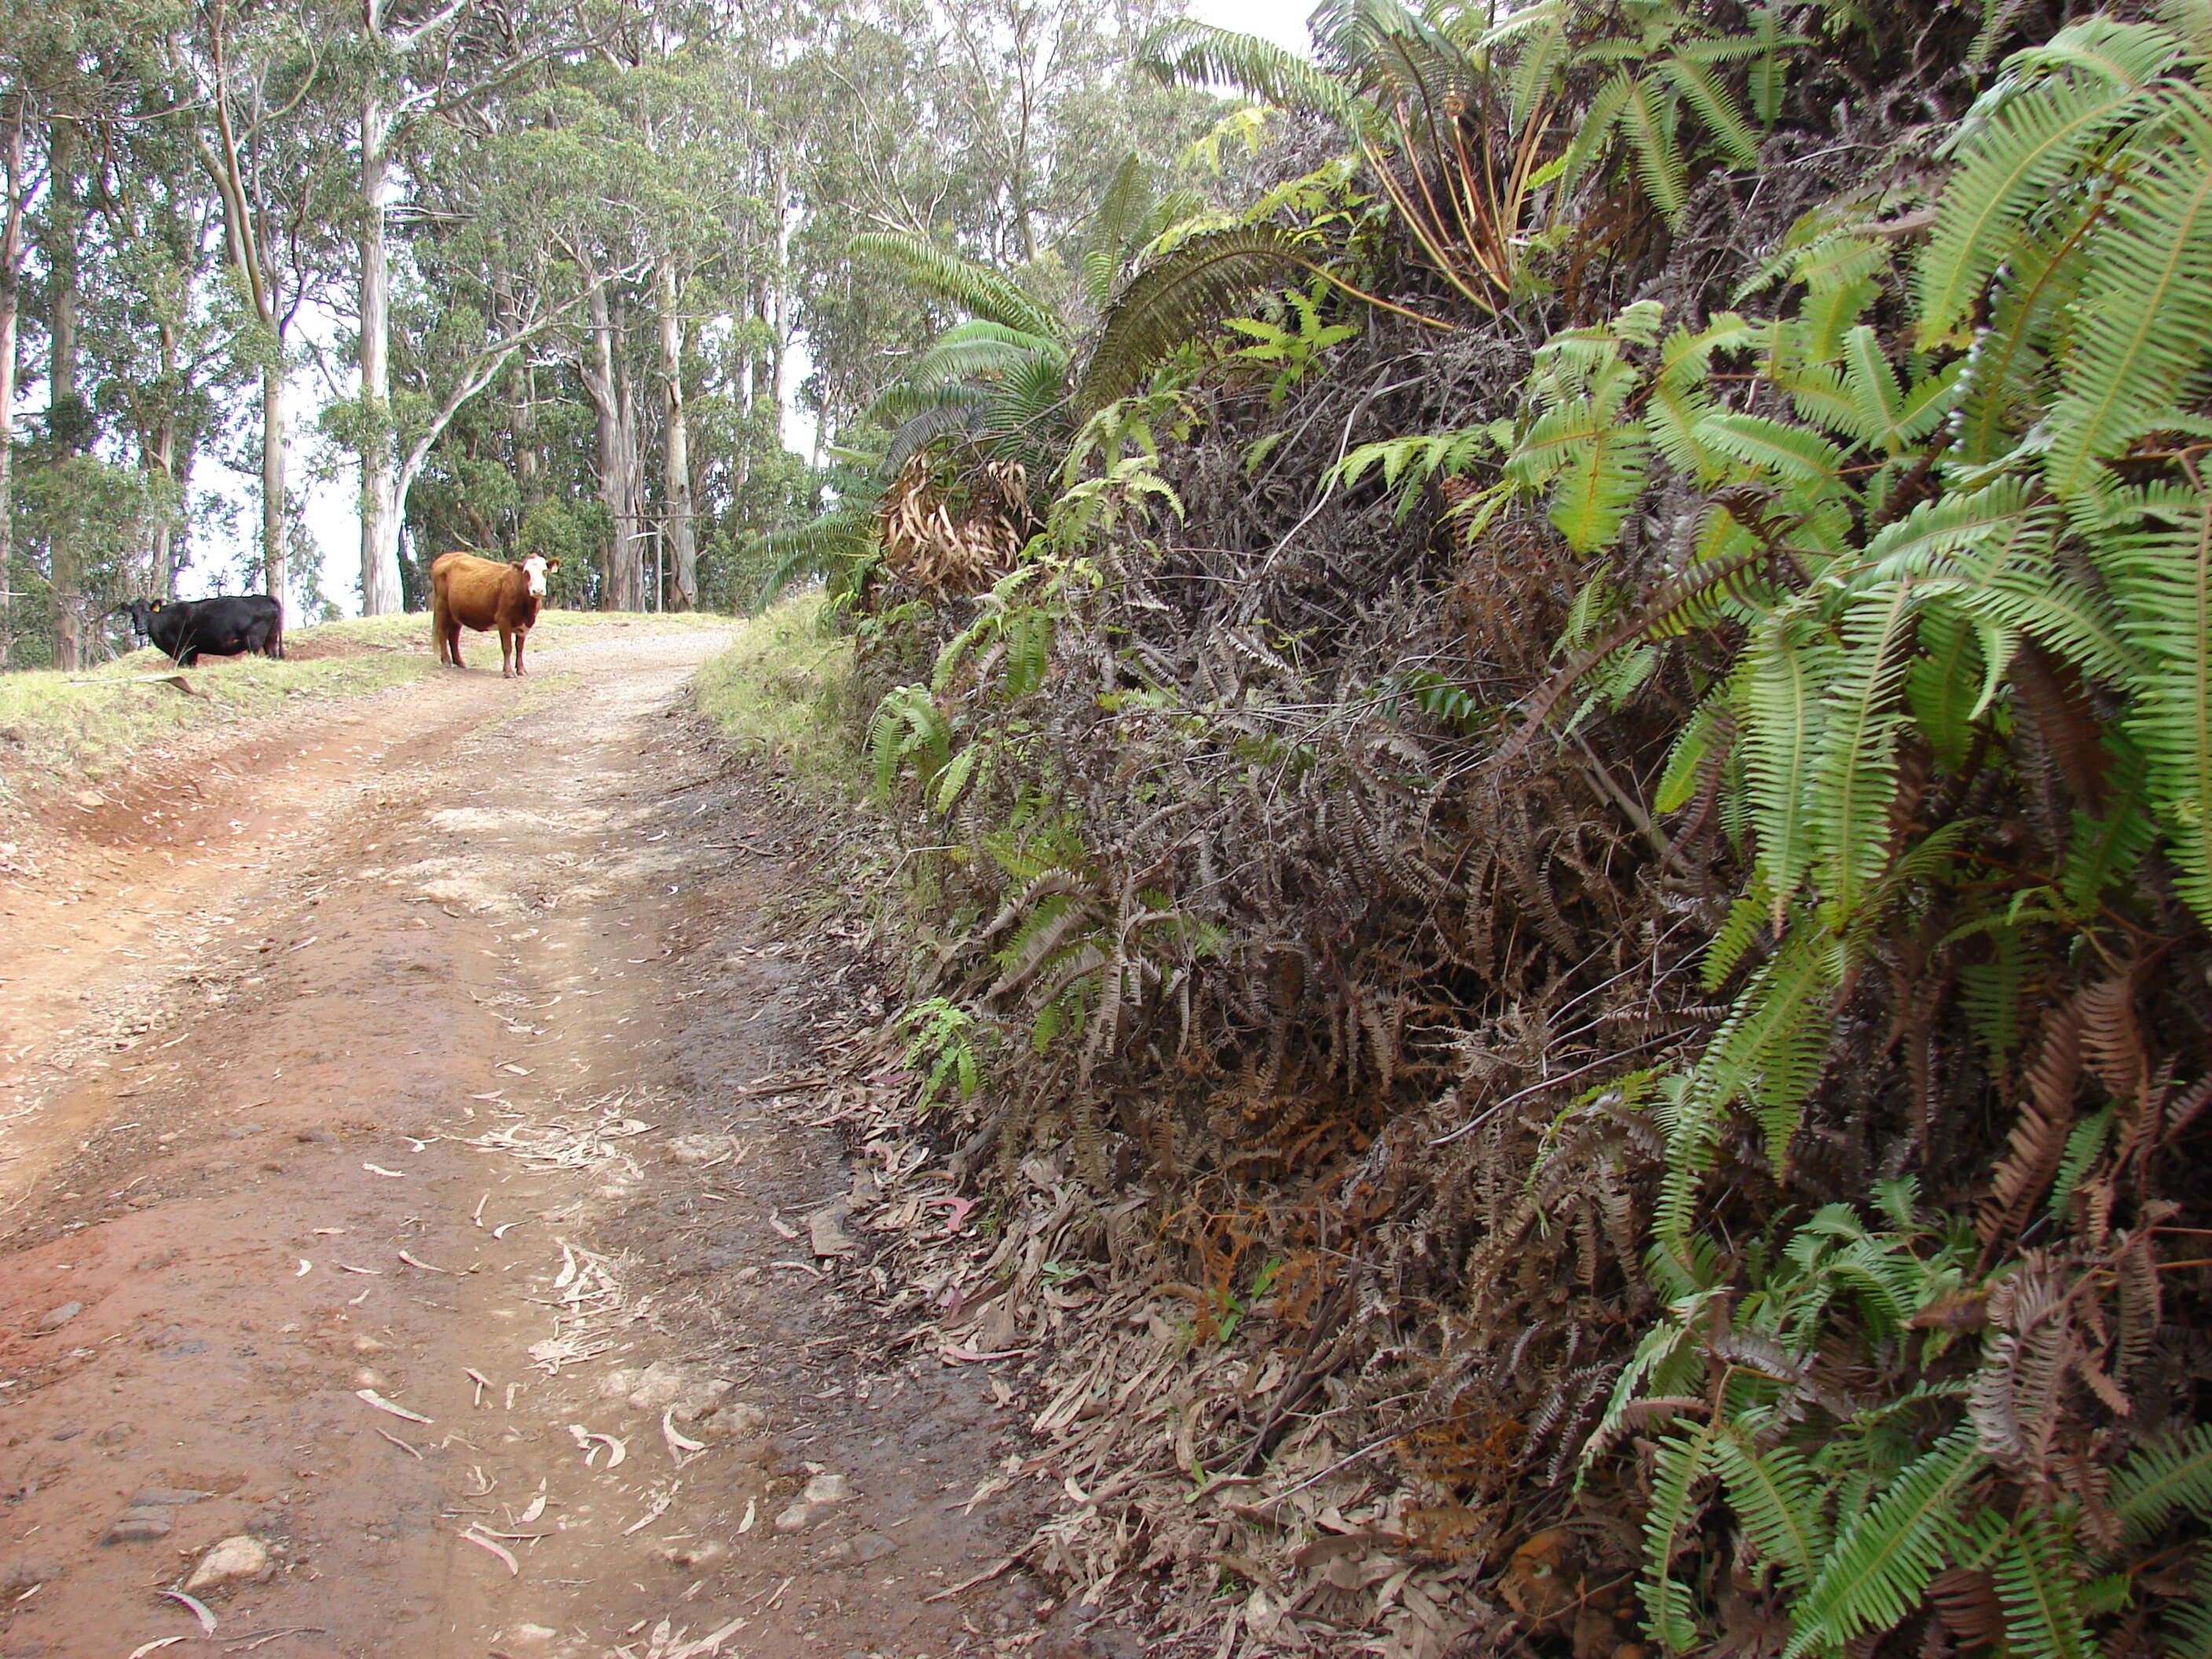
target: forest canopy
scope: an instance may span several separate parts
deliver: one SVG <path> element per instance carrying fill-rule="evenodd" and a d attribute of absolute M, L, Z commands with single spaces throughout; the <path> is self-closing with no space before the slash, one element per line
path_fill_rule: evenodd
<path fill-rule="evenodd" d="M 1010 268 L 1048 296 L 1068 283 L 1069 243 L 1128 162 L 1166 178 L 1215 119 L 1216 98 L 1140 78 L 1135 45 L 1176 9 L 1089 0 L 737 7 L 586 0 L 525 5 L 60 0 L 9 9 L 0 23 L 0 665 L 71 666 L 104 651 L 103 614 L 118 599 L 171 594 L 179 574 L 283 597 L 311 618 L 335 595 L 371 614 L 422 605 L 428 559 L 454 545 L 561 556 L 560 603 L 623 608 L 744 607 L 758 588 L 761 538 L 823 504 L 823 457 L 786 449 L 787 410 L 834 434 L 850 423 L 950 314 L 851 242 L 884 230 Z M 299 511 L 309 474 L 360 489 L 359 558 L 321 570 Z"/>

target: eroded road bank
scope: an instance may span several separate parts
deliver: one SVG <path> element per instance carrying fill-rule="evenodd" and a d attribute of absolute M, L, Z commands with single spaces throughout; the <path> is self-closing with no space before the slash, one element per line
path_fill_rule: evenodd
<path fill-rule="evenodd" d="M 1017 1576 L 983 1579 L 1029 1519 L 1003 1498 L 967 1504 L 1009 1449 L 1004 1413 L 969 1372 L 898 1358 L 871 1334 L 863 1256 L 842 1220 L 870 1178 L 808 1108 L 820 1048 L 880 1014 L 869 986 L 838 983 L 767 929 L 759 908 L 789 877 L 777 819 L 680 700 L 718 635 L 614 636 L 543 653 L 528 684 L 459 673 L 257 731 L 79 799 L 82 823 L 39 848 L 38 874 L 0 884 L 0 1656 L 127 1656 L 155 1642 L 289 1659 L 481 1656 L 928 1655 L 1035 1647 L 1037 1592 Z"/>

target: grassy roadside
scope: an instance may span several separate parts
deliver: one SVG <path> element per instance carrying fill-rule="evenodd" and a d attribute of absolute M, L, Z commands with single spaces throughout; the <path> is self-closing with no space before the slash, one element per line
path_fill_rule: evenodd
<path fill-rule="evenodd" d="M 852 641 L 822 630 L 823 598 L 818 594 L 792 598 L 739 623 L 731 646 L 702 667 L 695 681 L 694 702 L 738 747 L 765 758 L 771 772 L 802 795 L 842 802 L 855 800 L 861 790 L 861 772 L 850 735 Z"/>
<path fill-rule="evenodd" d="M 363 697 L 434 673 L 427 616 L 407 614 L 338 622 L 289 635 L 289 659 L 207 658 L 195 669 L 182 672 L 160 652 L 145 647 L 76 675 L 45 670 L 0 673 L 0 815 L 23 811 L 40 797 L 112 775 L 141 750 L 179 734 L 240 724 L 289 705 Z M 548 611 L 542 613 L 532 636 L 535 648 L 551 649 L 613 630 L 658 632 L 729 628 L 731 619 L 720 616 Z M 497 636 L 468 635 L 463 648 L 473 668 L 498 665 Z M 163 681 L 179 675 L 191 686 L 190 695 Z"/>

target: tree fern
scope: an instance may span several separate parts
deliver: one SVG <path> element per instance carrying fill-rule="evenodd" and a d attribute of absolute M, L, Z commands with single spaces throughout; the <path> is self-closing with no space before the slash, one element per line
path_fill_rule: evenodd
<path fill-rule="evenodd" d="M 1134 276 L 1115 300 L 1075 388 L 1073 403 L 1079 419 L 1087 419 L 1099 409 L 1133 391 L 1158 358 L 1190 338 L 1194 331 L 1227 314 L 1236 303 L 1278 276 L 1285 266 L 1312 264 L 1284 232 L 1255 225 L 1203 233 L 1184 241 Z"/>
<path fill-rule="evenodd" d="M 1064 368 L 1067 360 L 1066 349 L 1053 338 L 978 318 L 954 326 L 938 337 L 915 363 L 909 378 L 912 382 L 924 386 L 977 374 L 1005 379 L 1042 360 L 1051 364 L 1055 372 Z"/>
<path fill-rule="evenodd" d="M 1003 274 L 981 264 L 936 247 L 920 237 L 900 232 L 872 232 L 854 236 L 850 244 L 851 252 L 878 256 L 893 264 L 907 279 L 979 317 L 1032 336 L 1056 336 L 1062 328 L 1061 320 Z"/>
<path fill-rule="evenodd" d="M 1142 159 L 1133 151 L 1124 157 L 1092 217 L 1087 230 L 1081 261 L 1085 292 L 1092 307 L 1103 310 L 1109 301 L 1124 262 L 1153 203 L 1149 173 Z"/>
<path fill-rule="evenodd" d="M 1358 103 L 1344 83 L 1306 58 L 1260 37 L 1188 20 L 1178 20 L 1148 36 L 1139 52 L 1138 66 L 1164 83 L 1202 86 L 1228 85 L 1281 108 L 1324 115 L 1347 121 L 1356 119 Z"/>

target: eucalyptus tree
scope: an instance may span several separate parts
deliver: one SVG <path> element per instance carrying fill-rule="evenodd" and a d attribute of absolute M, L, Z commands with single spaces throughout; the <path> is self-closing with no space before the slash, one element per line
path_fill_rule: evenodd
<path fill-rule="evenodd" d="M 390 242 L 395 160 L 423 123 L 441 118 L 472 118 L 544 64 L 573 55 L 592 30 L 575 6 L 496 7 L 460 0 L 362 0 L 343 12 L 342 57 L 350 78 L 356 179 L 356 359 L 359 379 L 356 409 L 342 424 L 361 459 L 361 582 L 363 614 L 383 614 L 401 605 L 398 539 L 403 520 L 403 463 L 392 398 L 392 296 Z M 494 327 L 480 354 L 489 365 L 477 390 L 538 326 L 533 319 L 505 337 Z"/>
<path fill-rule="evenodd" d="M 252 323 L 236 337 L 237 357 L 259 378 L 259 560 L 264 592 L 281 598 L 286 562 L 288 506 L 285 382 L 292 361 L 291 334 L 304 307 L 322 295 L 340 270 L 347 198 L 331 107 L 339 86 L 305 14 L 283 4 L 216 0 L 200 9 L 185 60 L 198 80 L 207 118 L 195 126 L 196 154 L 223 204 L 224 255 Z"/>
<path fill-rule="evenodd" d="M 242 380 L 234 347 L 250 320 L 228 289 L 215 279 L 221 264 L 218 199 L 198 166 L 187 122 L 151 116 L 133 123 L 109 143 L 89 239 L 97 253 L 82 278 L 81 349 L 92 386 L 92 412 L 115 447 L 133 450 L 146 480 L 146 568 L 135 574 L 155 596 L 170 593 L 179 563 L 178 539 L 194 463 L 222 423 L 225 404 Z M 174 85 L 156 82 L 145 90 L 156 106 L 174 103 Z"/>
<path fill-rule="evenodd" d="M 112 184 L 118 147 L 125 136 L 168 117 L 172 99 L 155 90 L 165 82 L 157 56 L 176 19 L 171 0 L 61 0 L 0 13 L 0 105 L 7 119 L 8 234 L 0 285 L 8 285 L 15 307 L 10 320 L 18 331 L 26 322 L 44 333 L 46 410 L 35 458 L 40 465 L 59 466 L 90 456 L 98 426 L 85 381 L 83 313 L 88 266 L 106 252 L 94 220 Z M 83 562 L 140 533 L 135 525 L 116 520 L 100 531 L 75 514 L 68 533 L 49 534 L 38 514 L 73 499 L 70 490 L 29 490 L 27 477 L 9 477 L 10 550 L 43 558 L 52 661 L 66 668 L 80 661 L 84 630 Z M 3 374 L 13 382 L 21 370 L 12 348 Z M 11 385 L 4 406 L 10 413 L 21 386 Z M 21 570 L 19 559 L 9 566 L 9 587 Z"/>
<path fill-rule="evenodd" d="M 528 147 L 528 123 L 514 102 L 488 100 L 418 130 L 405 161 L 413 187 L 410 202 L 398 212 L 405 253 L 390 300 L 392 344 L 390 392 L 382 423 L 371 423 L 359 404 L 345 413 L 362 422 L 356 443 L 389 443 L 393 495 L 392 574 L 398 574 L 398 543 L 409 493 L 453 422 L 521 354 L 574 318 L 590 301 L 557 238 L 560 198 L 545 191 L 544 175 L 518 163 Z"/>
<path fill-rule="evenodd" d="M 37 177 L 25 138 L 33 108 L 27 88 L 17 82 L 9 87 L 0 110 L 0 668 L 6 667 L 13 635 L 15 538 L 13 507 L 14 410 L 16 395 L 19 323 L 23 258 L 27 244 L 27 212 Z"/>

